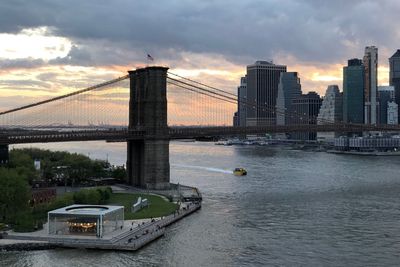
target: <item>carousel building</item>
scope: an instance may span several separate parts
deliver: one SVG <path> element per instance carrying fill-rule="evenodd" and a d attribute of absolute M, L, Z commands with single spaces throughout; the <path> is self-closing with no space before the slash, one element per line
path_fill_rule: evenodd
<path fill-rule="evenodd" d="M 81 235 L 94 236 L 102 238 L 104 235 L 123 228 L 124 220 L 124 206 L 91 205 L 73 205 L 58 209 L 48 212 L 48 235 Z"/>

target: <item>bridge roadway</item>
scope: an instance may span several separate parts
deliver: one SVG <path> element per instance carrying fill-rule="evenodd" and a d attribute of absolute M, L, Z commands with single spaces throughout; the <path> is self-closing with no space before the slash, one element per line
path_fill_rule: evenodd
<path fill-rule="evenodd" d="M 178 127 L 180 126 L 169 127 L 165 135 L 160 138 L 168 139 L 185 139 L 207 137 L 234 136 L 244 134 L 286 133 L 287 132 L 341 132 L 339 133 L 370 131 L 396 131 L 400 132 L 400 125 L 382 125 L 346 124 L 333 124 L 329 125 L 301 125 L 279 126 L 275 125 L 269 126 L 245 127 L 220 126 L 210 127 Z M 64 129 L 47 130 L 31 128 L 32 129 L 0 129 L 0 144 L 46 143 L 53 142 L 84 141 L 96 141 L 123 142 L 127 140 L 131 140 L 152 139 L 156 137 L 147 134 L 145 129 L 140 129 L 128 130 L 128 128 L 117 127 L 119 128 L 78 130 Z"/>

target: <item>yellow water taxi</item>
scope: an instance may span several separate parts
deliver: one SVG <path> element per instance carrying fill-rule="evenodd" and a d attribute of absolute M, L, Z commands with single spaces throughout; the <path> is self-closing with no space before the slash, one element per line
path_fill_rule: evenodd
<path fill-rule="evenodd" d="M 235 168 L 233 172 L 234 175 L 238 176 L 242 176 L 247 175 L 247 171 L 243 168 Z"/>

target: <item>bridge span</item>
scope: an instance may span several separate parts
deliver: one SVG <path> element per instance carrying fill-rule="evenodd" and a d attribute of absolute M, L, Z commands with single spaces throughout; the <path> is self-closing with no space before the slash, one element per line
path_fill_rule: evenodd
<path fill-rule="evenodd" d="M 400 132 L 400 125 L 380 125 L 350 124 L 333 124 L 331 125 L 298 125 L 280 126 L 276 125 L 266 126 L 244 127 L 223 126 L 197 127 L 168 127 L 166 133 L 162 136 L 168 140 L 185 139 L 193 139 L 205 137 L 212 137 L 216 138 L 243 135 L 263 135 L 269 133 L 311 132 L 337 132 L 345 134 L 355 132 L 373 131 Z M 35 143 L 70 142 L 77 141 L 95 141 L 126 142 L 129 140 L 135 140 L 150 139 L 158 137 L 147 132 L 145 129 L 131 129 L 120 127 L 119 128 L 79 130 L 66 130 L 61 128 L 54 130 L 36 130 L 32 129 L 28 130 L 3 130 L 0 134 L 0 145 Z"/>

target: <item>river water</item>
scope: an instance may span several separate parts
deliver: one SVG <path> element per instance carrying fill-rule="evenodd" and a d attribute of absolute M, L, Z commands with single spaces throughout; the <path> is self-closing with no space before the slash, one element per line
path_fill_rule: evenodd
<path fill-rule="evenodd" d="M 335 266 L 398 265 L 400 261 L 400 157 L 365 157 L 289 150 L 282 147 L 216 146 L 211 143 L 175 142 L 170 144 L 171 182 L 197 186 L 203 194 L 203 206 L 201 210 L 168 228 L 164 237 L 134 253 L 68 249 L 22 252 L 0 252 L 0 266 L 164 266 L 263 266 L 268 265 L 283 266 Z M 94 158 L 108 159 L 115 164 L 123 164 L 125 160 L 125 143 L 86 142 L 80 143 L 46 144 L 39 146 L 43 148 L 66 150 L 87 154 Z M 248 175 L 242 177 L 232 176 L 231 169 L 242 166 L 248 170 Z"/>

